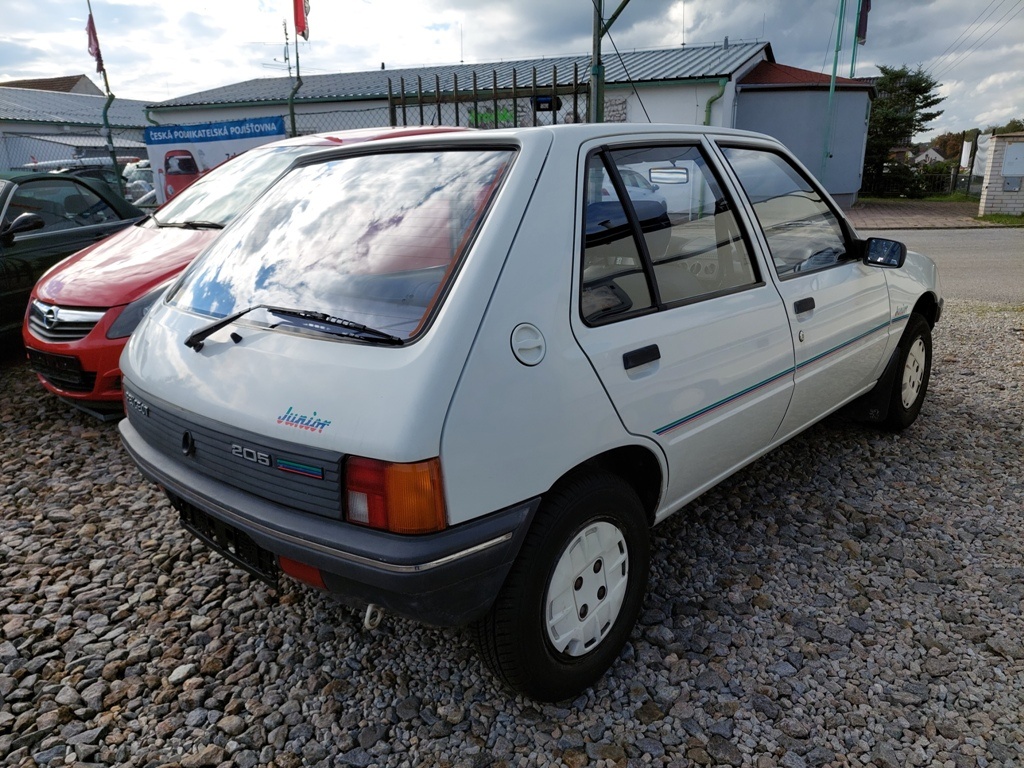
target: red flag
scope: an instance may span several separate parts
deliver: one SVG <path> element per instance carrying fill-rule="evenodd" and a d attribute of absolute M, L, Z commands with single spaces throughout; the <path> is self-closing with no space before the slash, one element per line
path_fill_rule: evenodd
<path fill-rule="evenodd" d="M 858 44 L 864 45 L 866 41 L 868 14 L 871 8 L 871 0 L 861 0 L 860 13 L 858 19 L 856 35 L 856 40 Z"/>
<path fill-rule="evenodd" d="M 309 5 L 309 0 L 293 0 L 295 28 L 296 34 L 301 36 L 308 41 L 309 37 L 308 15 L 310 10 Z"/>
<path fill-rule="evenodd" d="M 96 61 L 97 67 L 96 72 L 100 73 L 104 71 L 104 67 L 97 34 L 92 14 L 90 11 L 86 29 L 88 37 L 88 53 L 93 56 Z"/>

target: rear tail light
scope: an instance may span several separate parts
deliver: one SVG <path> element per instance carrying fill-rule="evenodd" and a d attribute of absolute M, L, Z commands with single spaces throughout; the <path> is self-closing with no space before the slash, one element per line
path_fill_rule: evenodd
<path fill-rule="evenodd" d="M 443 530 L 446 526 L 446 515 L 439 458 L 416 463 L 393 463 L 358 457 L 350 457 L 346 464 L 346 521 L 389 532 L 405 534 L 423 534 Z"/>

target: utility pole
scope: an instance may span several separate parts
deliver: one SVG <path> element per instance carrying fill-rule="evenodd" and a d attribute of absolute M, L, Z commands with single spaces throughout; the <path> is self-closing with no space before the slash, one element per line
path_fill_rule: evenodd
<path fill-rule="evenodd" d="M 620 5 L 608 20 L 604 23 L 603 16 L 603 10 L 604 0 L 592 0 L 594 7 L 593 42 L 588 117 L 589 122 L 604 122 L 604 106 L 605 72 L 601 56 L 601 42 L 604 35 L 608 33 L 612 25 L 631 0 L 621 0 Z"/>

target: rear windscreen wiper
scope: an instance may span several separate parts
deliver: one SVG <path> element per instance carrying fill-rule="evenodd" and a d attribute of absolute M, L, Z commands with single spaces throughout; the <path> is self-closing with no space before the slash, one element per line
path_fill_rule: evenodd
<path fill-rule="evenodd" d="M 272 313 L 301 319 L 309 321 L 312 325 L 321 324 L 330 328 L 316 329 L 329 333 L 360 338 L 368 336 L 380 341 L 400 346 L 404 343 L 403 339 L 381 330 L 370 327 L 342 318 L 331 316 L 325 313 L 305 310 L 295 310 L 272 307 L 267 307 L 268 311 Z M 336 328 L 354 332 L 350 334 L 336 332 Z"/>
<path fill-rule="evenodd" d="M 326 327 L 317 330 L 347 337 L 365 339 L 369 337 L 375 340 L 395 345 L 402 345 L 405 341 L 397 336 L 344 319 L 335 317 L 319 312 L 284 308 L 265 304 L 257 304 L 233 313 L 196 330 L 185 339 L 184 344 L 197 352 L 202 349 L 204 340 L 209 336 L 247 314 L 258 309 L 264 309 L 272 313 L 306 320 Z M 343 329 L 341 333 L 333 329 Z M 236 342 L 241 340 L 239 336 Z"/>
<path fill-rule="evenodd" d="M 189 229 L 193 230 L 206 229 L 223 229 L 225 225 L 214 221 L 196 220 L 181 222 L 163 222 L 153 216 L 153 221 L 160 227 L 169 227 Z"/>

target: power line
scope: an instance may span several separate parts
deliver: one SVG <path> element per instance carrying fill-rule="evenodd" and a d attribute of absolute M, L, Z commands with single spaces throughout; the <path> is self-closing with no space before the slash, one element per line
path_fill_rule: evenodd
<path fill-rule="evenodd" d="M 990 31 L 973 46 L 941 69 L 941 71 L 933 72 L 933 77 L 939 77 L 953 70 L 963 61 L 976 51 L 997 33 L 1007 26 L 1012 20 L 1024 10 L 1024 0 L 1018 0 L 1015 6 L 1013 6 L 994 23 Z"/>
<path fill-rule="evenodd" d="M 989 15 L 1006 1 L 1004 0 L 990 0 L 988 5 L 957 37 L 946 49 L 935 58 L 935 62 L 932 69 L 937 68 L 941 65 L 942 59 L 956 47 L 958 43 L 965 35 L 969 37 L 970 31 L 982 18 L 986 13 Z M 995 10 L 991 8 L 998 2 Z"/>

